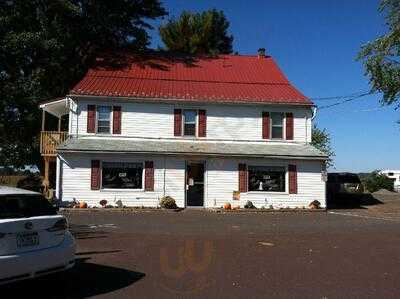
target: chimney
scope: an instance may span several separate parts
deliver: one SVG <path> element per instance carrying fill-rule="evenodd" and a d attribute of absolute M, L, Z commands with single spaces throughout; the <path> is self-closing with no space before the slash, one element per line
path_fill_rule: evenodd
<path fill-rule="evenodd" d="M 258 51 L 258 58 L 264 58 L 265 56 L 265 48 L 259 48 Z"/>

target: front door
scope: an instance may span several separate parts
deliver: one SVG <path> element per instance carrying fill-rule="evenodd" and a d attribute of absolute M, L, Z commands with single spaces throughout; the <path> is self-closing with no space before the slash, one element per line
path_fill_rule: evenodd
<path fill-rule="evenodd" d="M 187 162 L 186 167 L 186 207 L 203 207 L 204 205 L 204 162 Z"/>

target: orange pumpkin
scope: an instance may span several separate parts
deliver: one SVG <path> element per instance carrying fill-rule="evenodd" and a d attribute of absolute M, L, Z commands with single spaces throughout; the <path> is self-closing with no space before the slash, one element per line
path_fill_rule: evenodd
<path fill-rule="evenodd" d="M 80 202 L 79 204 L 79 208 L 86 209 L 88 206 L 86 202 Z"/>
<path fill-rule="evenodd" d="M 231 204 L 229 203 L 225 203 L 224 206 L 225 211 L 226 210 L 230 210 L 231 208 Z"/>

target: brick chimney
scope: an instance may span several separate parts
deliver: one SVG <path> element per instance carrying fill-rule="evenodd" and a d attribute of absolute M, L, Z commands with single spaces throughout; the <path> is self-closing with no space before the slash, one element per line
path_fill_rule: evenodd
<path fill-rule="evenodd" d="M 265 48 L 259 48 L 258 51 L 258 58 L 265 58 L 265 52 L 266 52 Z"/>

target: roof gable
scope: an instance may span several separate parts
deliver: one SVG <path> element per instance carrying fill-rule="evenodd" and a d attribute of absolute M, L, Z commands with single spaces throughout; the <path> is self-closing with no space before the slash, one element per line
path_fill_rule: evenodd
<path fill-rule="evenodd" d="M 116 56 L 111 59 L 99 59 L 94 67 L 90 69 L 85 76 L 71 91 L 72 95 L 110 96 L 152 99 L 188 100 L 206 102 L 272 103 L 312 105 L 312 102 L 294 87 L 290 83 L 271 57 L 246 56 L 234 55 L 222 55 L 215 57 L 185 57 L 161 55 L 141 55 L 125 54 Z"/>

